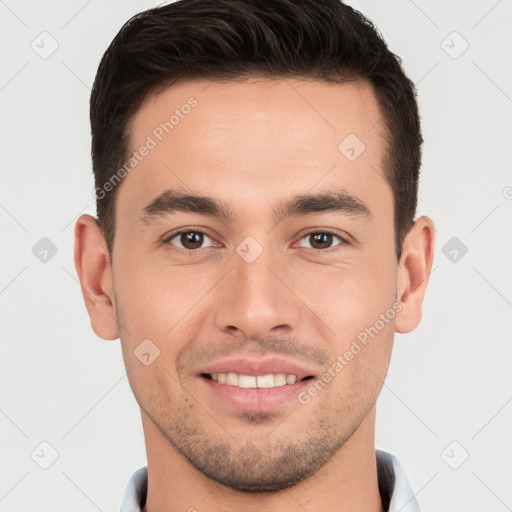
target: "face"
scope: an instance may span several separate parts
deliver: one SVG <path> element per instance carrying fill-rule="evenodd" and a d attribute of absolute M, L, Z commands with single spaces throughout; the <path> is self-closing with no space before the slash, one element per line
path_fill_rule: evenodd
<path fill-rule="evenodd" d="M 339 85 L 320 82 L 254 80 L 236 83 L 185 82 L 150 96 L 132 121 L 131 149 L 150 148 L 124 179 L 118 191 L 112 271 L 115 311 L 129 380 L 145 420 L 197 469 L 207 476 L 233 488 L 257 491 L 283 489 L 305 479 L 334 458 L 372 410 L 386 373 L 391 352 L 397 304 L 397 274 L 393 222 L 393 197 L 381 164 L 385 144 L 381 111 L 370 86 L 362 81 Z"/>

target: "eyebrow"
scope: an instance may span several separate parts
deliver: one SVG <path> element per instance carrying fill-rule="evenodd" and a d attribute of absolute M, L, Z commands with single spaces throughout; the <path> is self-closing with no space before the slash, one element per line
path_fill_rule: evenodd
<path fill-rule="evenodd" d="M 350 216 L 359 216 L 371 219 L 372 215 L 370 209 L 362 200 L 351 194 L 341 187 L 334 190 L 328 190 L 313 194 L 307 193 L 298 195 L 289 199 L 280 201 L 273 209 L 274 222 L 278 222 L 287 217 L 302 216 L 314 213 L 321 213 L 338 212 Z M 156 197 L 143 208 L 143 213 L 139 219 L 141 223 L 148 224 L 155 218 L 178 212 L 186 212 L 206 216 L 212 216 L 229 222 L 233 220 L 233 213 L 229 204 L 223 201 L 206 196 L 202 196 L 186 192 L 180 187 L 175 189 L 168 189 Z"/>

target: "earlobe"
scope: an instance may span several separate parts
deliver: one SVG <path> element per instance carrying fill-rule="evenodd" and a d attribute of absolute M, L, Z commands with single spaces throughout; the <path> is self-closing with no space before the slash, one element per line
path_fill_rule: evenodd
<path fill-rule="evenodd" d="M 75 224 L 74 238 L 75 242 L 74 249 L 74 260 L 84 299 L 94 332 L 100 337 L 107 340 L 117 339 L 119 335 L 117 325 L 113 289 L 112 273 L 106 241 L 96 221 L 92 216 L 83 214 L 79 217 Z"/>
<path fill-rule="evenodd" d="M 404 241 L 402 255 L 400 260 L 397 281 L 397 298 L 401 303 L 403 307 L 396 318 L 395 331 L 401 333 L 406 333 L 412 331 L 419 325 L 422 315 L 422 306 L 432 267 L 435 242 L 435 229 L 433 221 L 427 217 L 423 216 L 416 219 L 414 224 Z"/>

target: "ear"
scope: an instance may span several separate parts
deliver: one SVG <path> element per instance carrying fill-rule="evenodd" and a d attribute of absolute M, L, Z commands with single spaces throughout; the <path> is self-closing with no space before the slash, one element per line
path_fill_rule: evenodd
<path fill-rule="evenodd" d="M 104 236 L 95 218 L 85 214 L 79 217 L 75 224 L 74 237 L 75 244 L 74 249 L 74 259 L 85 303 L 94 332 L 100 337 L 107 340 L 113 340 L 119 337 L 116 319 L 115 306 L 113 291 L 112 270 L 110 265 L 108 249 Z"/>
<path fill-rule="evenodd" d="M 423 216 L 416 219 L 411 229 L 404 240 L 402 255 L 399 264 L 397 280 L 397 299 L 402 302 L 403 309 L 396 315 L 395 331 L 399 333 L 406 333 L 415 329 L 420 323 L 422 316 L 422 304 L 429 280 L 434 256 L 435 234 L 435 229 L 433 221 L 429 217 Z"/>

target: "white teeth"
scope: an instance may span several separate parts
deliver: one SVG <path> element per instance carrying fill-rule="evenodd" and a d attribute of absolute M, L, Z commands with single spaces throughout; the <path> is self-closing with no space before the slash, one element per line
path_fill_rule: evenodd
<path fill-rule="evenodd" d="M 256 378 L 257 377 L 253 376 L 240 375 L 238 385 L 242 388 L 255 388 L 257 387 Z"/>
<path fill-rule="evenodd" d="M 256 380 L 258 389 L 259 388 L 270 388 L 274 387 L 274 378 L 273 374 L 266 374 L 268 375 L 257 376 Z"/>
<path fill-rule="evenodd" d="M 211 373 L 211 379 L 221 384 L 226 384 L 243 388 L 271 388 L 294 384 L 297 380 L 296 375 L 283 373 L 269 374 L 257 376 L 251 376 L 231 372 L 227 373 Z"/>
<path fill-rule="evenodd" d="M 274 375 L 274 386 L 279 386 L 286 385 L 286 375 L 283 373 L 279 373 Z"/>
<path fill-rule="evenodd" d="M 226 380 L 226 384 L 231 385 L 238 386 L 239 384 L 239 375 L 235 373 L 231 372 L 229 373 L 227 373 Z"/>
<path fill-rule="evenodd" d="M 294 375 L 287 375 L 286 378 L 286 383 L 289 384 L 294 384 L 296 381 L 296 376 Z"/>

